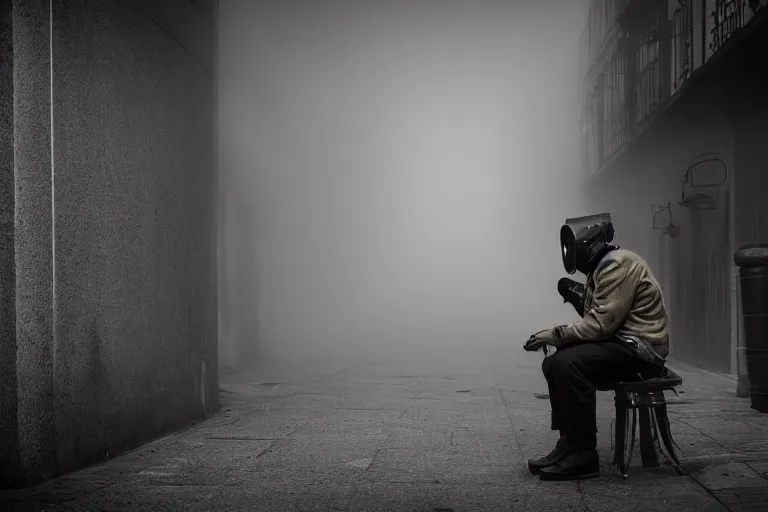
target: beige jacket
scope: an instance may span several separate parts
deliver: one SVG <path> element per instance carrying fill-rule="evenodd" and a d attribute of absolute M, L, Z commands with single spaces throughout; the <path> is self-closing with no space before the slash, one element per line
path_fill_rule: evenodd
<path fill-rule="evenodd" d="M 576 322 L 539 333 L 537 337 L 561 340 L 566 345 L 570 342 L 602 341 L 614 337 L 630 342 L 639 341 L 651 346 L 657 355 L 665 359 L 669 352 L 669 318 L 660 286 L 646 262 L 637 254 L 627 250 L 617 249 L 607 254 L 588 279 L 585 289 L 583 318 Z"/>

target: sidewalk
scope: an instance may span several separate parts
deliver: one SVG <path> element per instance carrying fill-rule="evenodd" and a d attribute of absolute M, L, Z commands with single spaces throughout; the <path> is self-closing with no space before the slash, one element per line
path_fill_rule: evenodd
<path fill-rule="evenodd" d="M 598 406 L 602 477 L 584 482 L 543 483 L 527 473 L 525 459 L 549 451 L 556 437 L 549 429 L 549 403 L 534 394 L 546 392 L 538 354 L 527 354 L 515 347 L 493 353 L 476 353 L 427 361 L 268 365 L 252 372 L 227 375 L 221 380 L 223 412 L 208 421 L 101 464 L 27 490 L 0 493 L 0 510 L 133 511 L 309 511 L 546 511 L 550 512 L 768 511 L 768 416 L 750 410 L 748 400 L 735 398 L 735 380 L 672 362 L 670 366 L 685 379 L 681 397 L 668 396 L 674 437 L 682 452 L 682 475 L 670 467 L 642 469 L 639 454 L 634 457 L 628 481 L 623 481 L 610 469 L 613 395 L 600 392 Z"/>

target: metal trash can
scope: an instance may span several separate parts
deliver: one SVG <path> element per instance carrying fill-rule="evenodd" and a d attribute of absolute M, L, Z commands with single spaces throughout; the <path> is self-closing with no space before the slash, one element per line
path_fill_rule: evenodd
<path fill-rule="evenodd" d="M 734 263 L 739 267 L 744 335 L 744 342 L 750 393 L 752 408 L 763 413 L 768 413 L 768 243 L 750 243 L 739 246 L 734 255 Z"/>

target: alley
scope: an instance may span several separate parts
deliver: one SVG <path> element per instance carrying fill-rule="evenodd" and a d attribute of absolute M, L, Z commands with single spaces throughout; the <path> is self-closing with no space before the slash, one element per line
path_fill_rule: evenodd
<path fill-rule="evenodd" d="M 765 510 L 768 503 L 768 418 L 749 409 L 747 400 L 735 398 L 733 380 L 680 364 L 671 364 L 684 378 L 683 394 L 669 397 L 673 430 L 684 457 L 682 475 L 669 467 L 642 469 L 637 455 L 626 483 L 610 469 L 612 395 L 599 393 L 600 451 L 603 475 L 597 480 L 548 484 L 528 475 L 524 460 L 549 450 L 555 439 L 548 427 L 548 401 L 536 395 L 546 392 L 538 354 L 521 355 L 518 346 L 500 351 L 469 354 L 438 354 L 432 361 L 390 362 L 322 362 L 265 365 L 251 372 L 222 376 L 222 412 L 210 420 L 106 462 L 27 490 L 0 493 L 0 510 L 135 511 L 217 510 L 278 511 L 288 510 L 347 511 L 565 511 L 613 512 Z"/>

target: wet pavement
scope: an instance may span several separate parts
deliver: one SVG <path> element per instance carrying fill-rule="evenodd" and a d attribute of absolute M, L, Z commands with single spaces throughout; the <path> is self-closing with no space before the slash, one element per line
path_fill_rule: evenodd
<path fill-rule="evenodd" d="M 580 482 L 542 482 L 527 473 L 526 459 L 550 451 L 557 434 L 549 430 L 549 402 L 536 396 L 547 391 L 540 369 L 541 355 L 510 349 L 415 359 L 406 362 L 351 362 L 271 363 L 253 371 L 222 376 L 222 412 L 207 421 L 106 462 L 26 490 L 0 492 L 0 510 L 61 511 L 388 511 L 457 512 L 461 511 L 648 512 L 768 511 L 768 417 L 750 409 L 748 400 L 735 397 L 736 380 L 673 362 L 669 365 L 685 379 L 680 396 L 668 395 L 673 434 L 683 456 L 680 471 L 668 466 L 644 470 L 636 453 L 626 482 L 610 468 L 613 409 L 612 394 L 599 392 L 598 411 L 601 478 Z"/>

